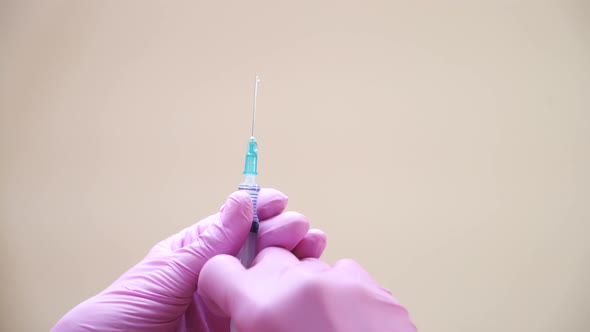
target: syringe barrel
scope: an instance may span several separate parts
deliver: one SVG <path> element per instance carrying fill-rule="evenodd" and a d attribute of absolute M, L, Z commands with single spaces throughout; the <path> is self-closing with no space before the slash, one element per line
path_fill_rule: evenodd
<path fill-rule="evenodd" d="M 244 266 L 249 268 L 256 254 L 257 238 L 257 234 L 259 226 L 259 220 L 257 214 L 257 203 L 260 186 L 255 183 L 255 176 L 251 175 L 246 175 L 244 182 L 238 186 L 238 189 L 246 191 L 249 195 L 251 199 L 253 208 L 253 218 L 249 234 L 243 246 L 237 255 L 237 257 Z"/>
<path fill-rule="evenodd" d="M 253 218 L 251 227 L 250 232 L 257 233 L 259 224 L 259 220 L 257 214 L 257 205 L 258 195 L 260 190 L 260 186 L 255 183 L 255 176 L 247 175 L 245 177 L 245 181 L 238 186 L 238 189 L 246 191 L 249 195 L 252 201 L 253 209 Z"/>

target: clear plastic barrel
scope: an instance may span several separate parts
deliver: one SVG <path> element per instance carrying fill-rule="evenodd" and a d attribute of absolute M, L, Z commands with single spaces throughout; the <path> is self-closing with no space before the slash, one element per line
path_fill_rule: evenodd
<path fill-rule="evenodd" d="M 261 188 L 255 182 L 255 176 L 246 175 L 245 182 L 239 185 L 238 189 L 241 190 L 247 191 L 252 201 L 254 215 L 253 216 L 252 225 L 245 243 L 236 256 L 245 268 L 250 267 L 256 255 L 256 251 L 259 221 L 257 214 L 257 206 L 258 194 Z M 231 332 L 237 332 L 232 320 L 231 325 Z"/>

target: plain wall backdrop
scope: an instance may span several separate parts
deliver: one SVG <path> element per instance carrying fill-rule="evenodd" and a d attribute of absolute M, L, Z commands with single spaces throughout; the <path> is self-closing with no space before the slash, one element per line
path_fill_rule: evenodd
<path fill-rule="evenodd" d="M 341 258 L 354 258 L 407 306 L 420 331 L 456 332 L 529 331 L 590 331 L 590 2 L 584 1 L 464 1 L 215 1 L 0 1 L 0 329 L 4 331 L 47 331 L 68 309 L 105 288 L 160 240 L 217 211 L 242 178 L 243 159 L 249 134 L 254 74 L 261 75 L 256 134 L 260 145 L 260 185 L 282 189 L 290 198 L 290 209 L 303 213 L 329 236 L 325 260 L 332 263 Z"/>

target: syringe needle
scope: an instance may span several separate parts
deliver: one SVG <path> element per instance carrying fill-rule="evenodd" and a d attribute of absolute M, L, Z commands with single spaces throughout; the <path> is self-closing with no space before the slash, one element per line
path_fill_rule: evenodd
<path fill-rule="evenodd" d="M 255 78 L 254 94 L 253 107 L 252 123 L 251 130 L 251 136 L 254 136 L 255 120 L 256 111 L 257 99 L 258 84 L 260 81 L 260 79 L 258 75 L 256 75 Z"/>

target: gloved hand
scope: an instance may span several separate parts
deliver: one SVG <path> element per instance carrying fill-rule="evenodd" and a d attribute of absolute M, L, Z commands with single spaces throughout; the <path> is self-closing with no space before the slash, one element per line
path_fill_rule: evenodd
<path fill-rule="evenodd" d="M 220 212 L 205 219 L 156 245 L 143 260 L 124 274 L 104 291 L 80 304 L 65 315 L 52 330 L 56 332 L 75 331 L 195 331 L 206 332 L 229 331 L 229 318 L 212 314 L 196 292 L 200 273 L 203 266 L 210 258 L 220 254 L 236 255 L 244 243 L 249 232 L 253 215 L 252 204 L 247 192 L 234 192 L 227 200 Z M 309 230 L 309 223 L 305 217 L 295 212 L 283 212 L 287 204 L 287 197 L 275 189 L 262 189 L 259 194 L 257 211 L 260 221 L 258 244 L 259 250 L 271 246 L 286 248 L 299 257 L 319 257 L 325 247 L 326 237 L 320 230 Z"/>
<path fill-rule="evenodd" d="M 332 266 L 316 258 L 306 258 L 301 260 L 290 252 L 280 248 L 267 248 L 258 254 L 251 268 L 246 270 L 235 257 L 224 255 L 217 256 L 208 261 L 202 269 L 197 292 L 213 311 L 223 316 L 231 317 L 238 332 L 361 332 L 415 332 L 416 328 L 409 318 L 408 313 L 388 291 L 377 284 L 365 270 L 352 260 L 341 260 Z"/>

